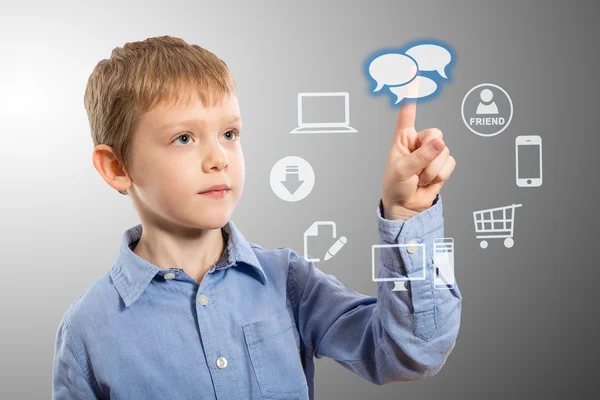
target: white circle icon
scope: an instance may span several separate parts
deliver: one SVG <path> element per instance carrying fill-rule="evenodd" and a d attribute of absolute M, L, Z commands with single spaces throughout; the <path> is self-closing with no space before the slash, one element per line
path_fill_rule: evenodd
<path fill-rule="evenodd" d="M 480 136 L 489 137 L 497 135 L 505 130 L 511 122 L 513 114 L 513 104 L 511 98 L 504 89 L 497 85 L 489 83 L 484 83 L 471 88 L 464 97 L 461 106 L 461 112 L 463 121 L 470 131 Z"/>
<path fill-rule="evenodd" d="M 281 159 L 272 167 L 270 175 L 270 184 L 273 191 L 280 199 L 290 202 L 294 202 L 304 199 L 311 192 L 315 182 L 315 175 L 311 165 L 307 161 L 300 157 L 294 156 L 288 156 Z"/>

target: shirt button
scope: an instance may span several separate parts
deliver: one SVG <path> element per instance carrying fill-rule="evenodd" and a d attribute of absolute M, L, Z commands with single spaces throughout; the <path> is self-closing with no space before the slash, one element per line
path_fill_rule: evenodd
<path fill-rule="evenodd" d="M 409 253 L 413 254 L 413 253 L 417 252 L 420 246 L 415 246 L 419 244 L 419 243 L 416 239 L 412 239 L 407 243 L 412 245 L 414 246 L 407 246 L 406 248 L 408 252 Z"/>
<path fill-rule="evenodd" d="M 227 362 L 226 358 L 221 356 L 216 361 L 216 366 L 220 369 L 222 369 L 226 367 L 227 366 Z"/>
<path fill-rule="evenodd" d="M 198 300 L 201 305 L 205 305 L 208 304 L 208 296 L 207 296 L 203 294 L 199 296 Z"/>
<path fill-rule="evenodd" d="M 164 274 L 164 279 L 169 280 L 174 278 L 175 276 L 176 275 L 172 272 L 169 272 Z"/>

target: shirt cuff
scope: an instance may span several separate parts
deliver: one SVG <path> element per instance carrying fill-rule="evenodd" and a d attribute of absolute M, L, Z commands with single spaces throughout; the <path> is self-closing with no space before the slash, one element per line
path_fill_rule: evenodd
<path fill-rule="evenodd" d="M 383 265 L 392 271 L 396 271 L 407 277 L 415 277 L 423 274 L 424 270 L 433 258 L 433 238 L 444 237 L 443 202 L 440 193 L 429 208 L 407 219 L 388 220 L 383 217 L 384 211 L 381 198 L 377 210 L 378 231 L 381 243 L 385 244 L 402 245 L 395 247 L 381 247 L 380 258 Z M 423 257 L 425 253 L 425 265 L 423 265 Z M 414 245 L 409 247 L 410 243 Z"/>
<path fill-rule="evenodd" d="M 393 297 L 412 305 L 413 323 L 415 336 L 428 341 L 438 330 L 440 321 L 446 321 L 446 330 L 453 324 L 458 325 L 458 321 L 455 313 L 456 303 L 460 303 L 461 296 L 455 281 L 453 290 L 434 290 L 435 286 L 434 239 L 444 237 L 444 226 L 442 196 L 438 193 L 436 200 L 431 207 L 405 220 L 388 220 L 382 217 L 383 209 L 381 199 L 377 214 L 380 239 L 383 244 L 389 244 L 393 246 L 383 246 L 380 250 L 380 259 L 381 265 L 379 273 L 384 278 L 399 278 L 394 283 L 394 289 L 388 284 L 388 290 L 398 290 Z M 405 282 L 404 291 L 396 284 Z M 448 320 L 448 316 L 454 316 L 454 320 Z"/>

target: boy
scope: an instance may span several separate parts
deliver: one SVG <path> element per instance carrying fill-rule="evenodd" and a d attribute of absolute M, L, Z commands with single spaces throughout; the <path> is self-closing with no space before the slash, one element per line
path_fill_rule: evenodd
<path fill-rule="evenodd" d="M 350 290 L 331 275 L 327 275 L 288 248 L 266 249 L 247 241 L 229 218 L 243 190 L 245 171 L 240 139 L 241 123 L 234 80 L 225 63 L 209 51 L 175 37 L 163 36 L 126 44 L 97 65 L 88 82 L 84 98 L 94 143 L 93 165 L 111 187 L 131 198 L 142 223 L 124 231 L 115 264 L 68 307 L 57 331 L 53 371 L 53 399 L 314 399 L 314 359 L 328 356 L 365 379 L 378 385 L 433 376 L 439 371 L 454 346 L 459 327 L 462 298 L 457 286 L 450 290 L 433 290 L 432 238 L 443 236 L 442 200 L 438 192 L 456 165 L 438 130 L 414 131 L 415 103 L 402 106 L 376 212 L 381 243 L 424 243 L 427 251 L 427 280 L 409 282 L 407 291 L 391 291 L 392 282 L 380 283 L 376 299 Z M 421 276 L 420 252 L 405 247 L 382 249 L 380 277 Z"/>

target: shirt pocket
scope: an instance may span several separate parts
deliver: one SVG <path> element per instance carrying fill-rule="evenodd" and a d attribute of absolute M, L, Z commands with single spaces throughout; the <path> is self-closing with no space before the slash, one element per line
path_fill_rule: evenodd
<path fill-rule="evenodd" d="M 299 350 L 300 340 L 291 316 L 287 308 L 265 319 L 250 323 L 243 326 L 243 331 L 251 361 L 263 399 L 308 399 L 308 387 L 301 362 Z"/>

